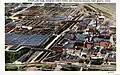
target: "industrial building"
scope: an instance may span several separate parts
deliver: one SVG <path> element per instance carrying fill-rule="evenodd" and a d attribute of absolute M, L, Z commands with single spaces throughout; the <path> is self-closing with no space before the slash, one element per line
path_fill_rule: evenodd
<path fill-rule="evenodd" d="M 6 3 L 5 6 L 5 48 L 6 56 L 5 54 L 6 61 L 5 63 L 7 67 L 10 66 L 17 65 L 21 65 L 21 69 L 18 70 L 30 70 L 33 68 L 32 70 L 53 71 L 80 71 L 101 70 L 99 71 L 108 70 L 116 70 L 116 45 L 115 47 L 116 41 L 116 26 L 111 22 L 112 20 L 110 19 L 104 14 L 105 10 L 101 11 L 92 6 L 92 4 L 80 4 L 72 3 L 74 4 L 62 3 L 30 3 Z M 13 60 L 12 56 L 14 57 L 15 53 L 17 57 Z M 106 66 L 108 67 L 103 67 Z"/>

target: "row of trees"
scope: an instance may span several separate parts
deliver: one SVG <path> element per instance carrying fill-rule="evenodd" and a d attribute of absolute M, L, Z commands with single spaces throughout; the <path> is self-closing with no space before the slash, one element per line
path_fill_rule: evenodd
<path fill-rule="evenodd" d="M 25 48 L 17 52 L 15 52 L 5 51 L 5 63 L 12 63 L 21 57 L 21 56 L 29 51 L 29 49 L 25 49 Z"/>
<path fill-rule="evenodd" d="M 16 66 L 5 66 L 5 71 L 17 71 L 18 69 L 18 67 Z"/>

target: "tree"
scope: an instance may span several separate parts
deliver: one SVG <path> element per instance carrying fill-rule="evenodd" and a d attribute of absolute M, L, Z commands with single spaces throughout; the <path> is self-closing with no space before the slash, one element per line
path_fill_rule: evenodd
<path fill-rule="evenodd" d="M 17 71 L 18 69 L 18 67 L 16 66 L 5 66 L 5 70 L 8 71 Z"/>

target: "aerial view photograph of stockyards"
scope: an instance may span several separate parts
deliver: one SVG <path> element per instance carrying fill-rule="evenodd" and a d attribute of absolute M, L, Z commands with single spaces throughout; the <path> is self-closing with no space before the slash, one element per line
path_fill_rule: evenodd
<path fill-rule="evenodd" d="M 116 4 L 114 3 L 5 3 L 5 57 L 5 71 L 116 71 Z"/>

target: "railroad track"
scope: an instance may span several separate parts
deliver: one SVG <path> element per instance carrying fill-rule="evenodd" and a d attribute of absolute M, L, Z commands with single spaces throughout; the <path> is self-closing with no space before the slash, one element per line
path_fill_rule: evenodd
<path fill-rule="evenodd" d="M 48 49 L 53 45 L 55 45 L 53 44 L 57 41 L 56 40 L 60 39 L 61 36 L 65 35 L 66 30 L 67 31 L 74 26 L 77 22 L 73 22 L 73 23 L 66 22 L 66 24 L 64 26 L 68 26 L 64 28 L 63 26 L 63 30 L 62 28 L 61 32 L 58 33 L 61 33 L 57 35 L 56 38 L 55 38 L 45 47 L 43 48 L 47 50 Z M 35 62 L 35 61 L 42 53 L 43 55 L 40 59 L 39 58 L 37 62 L 41 62 L 47 58 L 49 56 L 50 52 L 45 52 L 44 54 L 44 51 L 39 52 L 41 51 L 37 51 L 31 55 L 27 61 L 24 62 L 31 63 Z M 84 17 L 83 13 L 82 15 L 80 14 L 81 15 L 73 16 L 75 17 L 71 20 L 77 21 L 78 20 L 82 20 Z M 76 11 L 78 10 L 75 10 L 71 12 L 71 16 L 72 15 L 76 14 Z M 54 10 L 54 9 L 55 8 L 51 9 Z M 69 14 L 69 16 L 70 16 L 70 15 Z M 28 53 L 29 53 L 29 52 L 28 51 Z"/>

